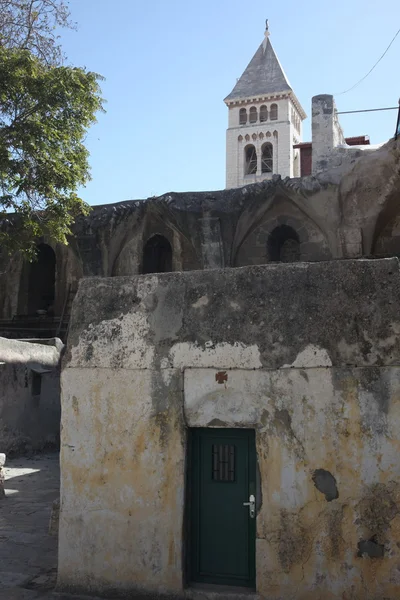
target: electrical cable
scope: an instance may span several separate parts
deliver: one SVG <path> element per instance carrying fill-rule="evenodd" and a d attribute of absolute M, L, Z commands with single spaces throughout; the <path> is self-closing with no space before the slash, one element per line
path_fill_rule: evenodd
<path fill-rule="evenodd" d="M 370 75 L 370 74 L 384 57 L 400 32 L 400 29 L 399 29 L 384 52 L 380 58 L 378 60 L 363 78 L 358 81 L 358 82 L 348 89 L 342 92 L 334 94 L 334 96 L 342 95 L 352 90 L 356 87 Z"/>
<path fill-rule="evenodd" d="M 398 105 L 397 107 L 388 107 L 384 108 L 368 109 L 357 110 L 347 111 L 338 111 L 337 114 L 348 114 L 355 113 L 374 112 L 378 111 L 395 110 L 399 110 L 399 109 Z"/>

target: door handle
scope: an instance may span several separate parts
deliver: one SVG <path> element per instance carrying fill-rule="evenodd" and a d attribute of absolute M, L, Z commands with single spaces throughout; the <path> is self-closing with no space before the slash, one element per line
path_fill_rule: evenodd
<path fill-rule="evenodd" d="M 255 497 L 252 493 L 249 498 L 249 502 L 245 502 L 244 501 L 243 506 L 248 506 L 249 508 L 249 514 L 250 518 L 255 518 Z"/>

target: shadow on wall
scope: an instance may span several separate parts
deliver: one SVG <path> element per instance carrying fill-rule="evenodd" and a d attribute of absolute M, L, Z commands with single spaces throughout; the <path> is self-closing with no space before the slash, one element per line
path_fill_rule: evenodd
<path fill-rule="evenodd" d="M 4 364 L 0 365 L 0 450 L 11 456 L 15 456 L 47 449 L 59 449 L 61 411 L 60 404 L 60 375 L 59 368 L 46 370 L 38 366 L 29 366 L 22 364 Z"/>
<path fill-rule="evenodd" d="M 144 274 L 168 272 L 172 272 L 172 247 L 168 240 L 163 235 L 155 234 L 145 244 L 143 252 L 143 260 L 142 273 Z"/>
<path fill-rule="evenodd" d="M 48 314 L 54 314 L 56 271 L 56 256 L 54 251 L 49 245 L 42 243 L 37 246 L 37 258 L 31 263 L 25 263 L 22 270 L 20 288 L 18 307 L 18 313 L 23 314 L 34 315 L 42 311 Z"/>
<path fill-rule="evenodd" d="M 377 256 L 400 256 L 400 218 L 399 207 L 400 193 L 395 193 L 390 195 L 386 203 L 377 220 L 373 237 L 371 253 Z"/>

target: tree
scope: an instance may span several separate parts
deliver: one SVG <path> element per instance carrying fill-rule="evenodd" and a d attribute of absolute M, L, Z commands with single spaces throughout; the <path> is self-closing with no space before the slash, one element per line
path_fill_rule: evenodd
<path fill-rule="evenodd" d="M 79 213 L 87 213 L 89 208 L 77 195 L 76 190 L 89 180 L 88 152 L 83 143 L 87 128 L 96 121 L 95 115 L 102 107 L 99 84 L 100 76 L 85 69 L 61 66 L 49 66 L 28 50 L 0 48 L 0 217 L 2 221 L 0 229 L 0 247 L 10 252 L 21 250 L 30 257 L 34 255 L 37 237 L 47 235 L 59 242 L 66 243 L 71 224 Z"/>
<path fill-rule="evenodd" d="M 47 64 L 52 65 L 58 65 L 62 63 L 63 55 L 56 33 L 59 28 L 72 28 L 76 27 L 69 19 L 70 15 L 67 3 L 63 0 L 0 0 L 0 45 L 9 49 L 26 49 Z"/>
<path fill-rule="evenodd" d="M 96 121 L 95 115 L 102 107 L 99 84 L 100 76 L 82 69 L 62 66 L 64 56 L 58 41 L 57 30 L 62 28 L 75 26 L 69 19 L 68 1 L 63 0 L 0 0 L 0 251 L 12 252 L 20 249 L 30 258 L 34 257 L 37 238 L 45 235 L 66 244 L 71 225 L 78 214 L 87 213 L 89 208 L 77 195 L 76 190 L 90 179 L 87 151 L 83 143 L 88 127 Z"/>

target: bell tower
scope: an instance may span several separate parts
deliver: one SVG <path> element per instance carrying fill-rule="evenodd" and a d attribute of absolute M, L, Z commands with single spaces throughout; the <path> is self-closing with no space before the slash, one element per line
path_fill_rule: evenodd
<path fill-rule="evenodd" d="M 300 162 L 299 151 L 294 149 L 294 145 L 302 141 L 302 121 L 307 117 L 293 91 L 271 44 L 269 28 L 267 19 L 264 39 L 232 91 L 224 100 L 229 109 L 226 149 L 226 188 L 238 187 L 272 178 L 273 174 L 279 174 L 283 177 L 293 177 L 300 176 Z"/>

